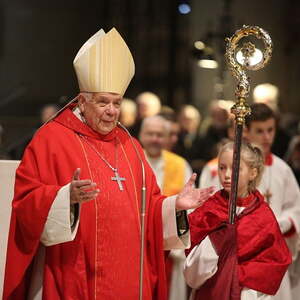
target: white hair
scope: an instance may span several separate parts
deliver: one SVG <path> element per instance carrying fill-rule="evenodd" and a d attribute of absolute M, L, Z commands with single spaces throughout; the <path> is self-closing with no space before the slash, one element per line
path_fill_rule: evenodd
<path fill-rule="evenodd" d="M 150 125 L 154 123 L 158 123 L 160 122 L 163 126 L 167 133 L 169 133 L 171 129 L 171 124 L 163 117 L 159 115 L 156 115 L 148 117 L 144 118 L 141 125 L 140 132 L 142 132 L 145 128 L 145 127 Z"/>
<path fill-rule="evenodd" d="M 155 115 L 160 112 L 161 108 L 161 101 L 159 97 L 155 94 L 151 92 L 142 92 L 144 93 L 140 93 L 136 98 L 137 105 L 138 104 L 142 104 L 142 103 L 148 107 L 149 113 L 148 111 L 148 116 L 153 115 Z"/>
<path fill-rule="evenodd" d="M 132 99 L 127 98 L 123 98 L 123 99 L 121 103 L 121 111 L 128 112 L 126 113 L 136 114 L 137 109 L 136 104 Z"/>

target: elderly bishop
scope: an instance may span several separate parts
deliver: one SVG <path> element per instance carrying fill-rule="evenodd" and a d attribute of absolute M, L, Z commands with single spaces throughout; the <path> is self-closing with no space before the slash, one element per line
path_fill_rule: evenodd
<path fill-rule="evenodd" d="M 8 246 L 3 299 L 83 300 L 102 299 L 134 300 L 139 298 L 140 256 L 144 257 L 142 288 L 144 300 L 166 300 L 166 286 L 164 262 L 164 250 L 189 247 L 189 233 L 179 229 L 178 212 L 200 206 L 212 192 L 211 188 L 199 190 L 193 187 L 195 173 L 178 195 L 167 198 L 161 195 L 152 171 L 145 159 L 144 154 L 138 142 L 134 139 L 118 124 L 118 120 L 122 98 L 134 74 L 134 64 L 132 56 L 126 44 L 117 31 L 113 29 L 106 34 L 102 29 L 94 35 L 82 46 L 74 60 L 74 65 L 80 89 L 80 94 L 50 121 L 40 128 L 27 148 L 20 165 L 17 169 Z M 143 177 L 142 164 L 144 165 L 146 189 L 145 235 L 141 235 L 141 195 Z M 141 236 L 144 236 L 144 253 L 140 253 Z"/>

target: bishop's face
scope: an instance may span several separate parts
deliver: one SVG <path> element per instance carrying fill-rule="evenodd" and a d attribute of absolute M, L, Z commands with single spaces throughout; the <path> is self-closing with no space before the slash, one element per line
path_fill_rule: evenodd
<path fill-rule="evenodd" d="M 100 93 L 84 93 L 80 94 L 79 103 L 79 108 L 85 119 L 87 124 L 94 130 L 102 134 L 107 134 L 113 130 L 116 127 L 120 113 L 120 109 L 122 98 L 120 94 L 102 92 Z"/>

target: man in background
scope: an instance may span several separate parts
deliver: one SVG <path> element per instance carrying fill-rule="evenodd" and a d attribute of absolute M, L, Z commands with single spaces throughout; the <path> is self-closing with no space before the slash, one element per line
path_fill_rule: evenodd
<path fill-rule="evenodd" d="M 253 90 L 253 99 L 254 103 L 262 103 L 267 105 L 273 111 L 276 118 L 276 132 L 272 146 L 272 152 L 281 158 L 283 158 L 287 150 L 287 146 L 291 138 L 288 131 L 288 127 L 292 127 L 290 123 L 292 116 L 291 114 L 281 114 L 279 106 L 279 96 L 280 96 L 278 87 L 273 84 L 269 83 L 264 83 L 256 86 Z M 287 123 L 286 126 L 282 124 Z"/>
<path fill-rule="evenodd" d="M 276 132 L 276 117 L 274 111 L 264 103 L 256 103 L 251 105 L 251 114 L 246 117 L 246 137 L 248 141 L 261 147 L 265 157 L 265 168 L 260 185 L 258 187 L 259 191 L 264 195 L 265 199 L 269 204 L 273 211 L 279 224 L 281 231 L 284 235 L 295 260 L 299 254 L 298 249 L 298 237 L 300 230 L 300 191 L 295 177 L 290 167 L 280 158 L 271 152 Z M 291 293 L 290 282 L 288 272 L 283 279 L 280 289 L 274 297 L 277 300 L 291 300 Z"/>
<path fill-rule="evenodd" d="M 137 95 L 136 99 L 137 109 L 137 116 L 135 124 L 130 128 L 130 132 L 134 137 L 138 137 L 140 130 L 141 124 L 144 118 L 148 117 L 153 116 L 159 113 L 161 109 L 161 101 L 158 95 L 154 94 L 154 93 L 149 91 L 145 91 Z"/>
<path fill-rule="evenodd" d="M 50 103 L 43 106 L 42 107 L 39 112 L 38 124 L 35 126 L 27 133 L 10 145 L 8 146 L 8 150 L 10 155 L 12 159 L 17 160 L 23 159 L 22 158 L 23 154 L 25 150 L 25 149 L 30 142 L 38 128 L 52 117 L 59 111 L 59 106 L 54 103 Z"/>
<path fill-rule="evenodd" d="M 171 123 L 161 116 L 155 115 L 144 119 L 142 123 L 139 138 L 145 152 L 146 157 L 155 174 L 157 182 L 163 194 L 167 196 L 172 196 L 176 194 L 181 190 L 192 174 L 192 170 L 187 161 L 178 155 L 169 151 L 165 150 L 165 148 L 171 137 Z M 183 274 L 183 267 L 185 259 L 185 255 L 183 250 L 171 250 L 167 262 L 167 275 L 169 283 L 169 300 L 183 300 L 187 299 L 187 288 Z"/>

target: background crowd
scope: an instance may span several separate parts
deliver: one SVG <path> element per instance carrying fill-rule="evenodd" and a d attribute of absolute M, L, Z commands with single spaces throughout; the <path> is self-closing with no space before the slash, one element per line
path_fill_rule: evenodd
<path fill-rule="evenodd" d="M 233 116 L 230 112 L 233 101 L 215 100 L 211 101 L 208 114 L 204 116 L 198 108 L 190 104 L 184 105 L 178 110 L 162 104 L 160 97 L 156 94 L 148 90 L 137 95 L 135 99 L 131 99 L 125 98 L 122 103 L 121 111 L 120 122 L 127 127 L 131 134 L 139 140 L 142 121 L 146 118 L 153 116 L 158 115 L 165 119 L 168 125 L 163 131 L 163 135 L 160 139 L 155 135 L 150 136 L 149 141 L 147 141 L 146 152 L 149 147 L 157 148 L 158 152 L 162 149 L 166 149 L 183 157 L 190 165 L 192 169 L 200 175 L 203 167 L 207 162 L 216 157 L 220 143 L 226 139 L 232 139 L 231 133 L 228 129 L 232 128 L 232 120 Z M 276 114 L 277 118 L 277 127 L 275 139 L 272 148 L 272 152 L 287 162 L 293 170 L 299 184 L 300 176 L 300 117 L 290 112 L 284 113 L 280 112 L 279 92 L 277 87 L 271 84 L 267 83 L 256 86 L 253 91 L 253 97 L 249 101 L 266 103 Z M 38 128 L 60 109 L 59 103 L 51 103 L 43 106 L 40 110 L 38 118 L 38 122 L 35 127 L 21 138 L 4 147 L 5 129 L 0 123 L 0 155 L 1 159 L 12 159 L 17 160 L 21 159 L 25 148 Z M 142 142 L 145 148 L 145 142 Z"/>

